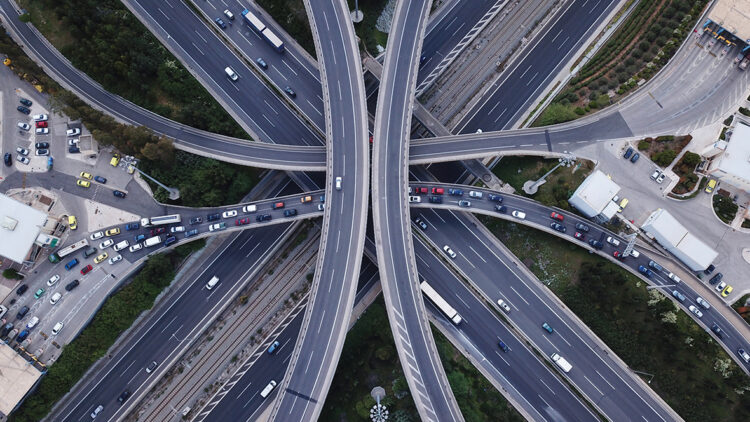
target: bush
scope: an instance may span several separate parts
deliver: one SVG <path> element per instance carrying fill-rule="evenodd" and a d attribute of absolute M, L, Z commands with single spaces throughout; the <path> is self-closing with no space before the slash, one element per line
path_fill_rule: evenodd
<path fill-rule="evenodd" d="M 733 115 L 731 115 L 727 117 L 723 122 L 724 125 L 727 126 L 731 125 L 731 124 L 733 120 Z M 750 99 L 749 100 L 750 102 Z"/>
<path fill-rule="evenodd" d="M 638 149 L 641 151 L 647 151 L 650 147 L 651 143 L 646 140 L 640 140 L 638 144 Z"/>
<path fill-rule="evenodd" d="M 672 163 L 676 157 L 676 153 L 673 149 L 669 149 L 656 153 L 652 158 L 655 163 L 663 167 L 665 167 Z"/>
<path fill-rule="evenodd" d="M 750 117 L 750 110 L 744 107 L 740 107 L 739 110 L 740 113 L 746 116 Z"/>
<path fill-rule="evenodd" d="M 693 167 L 697 166 L 702 160 L 700 155 L 689 151 L 687 152 L 686 152 L 682 158 L 682 163 L 683 163 L 688 166 Z"/>
<path fill-rule="evenodd" d="M 731 199 L 717 194 L 713 196 L 713 203 L 714 209 L 717 215 L 723 222 L 727 224 L 731 223 L 735 216 L 738 210 L 738 207 Z"/>
<path fill-rule="evenodd" d="M 12 268 L 8 268 L 4 270 L 2 274 L 4 278 L 14 280 L 20 280 L 24 277 L 20 275 L 16 269 Z"/>

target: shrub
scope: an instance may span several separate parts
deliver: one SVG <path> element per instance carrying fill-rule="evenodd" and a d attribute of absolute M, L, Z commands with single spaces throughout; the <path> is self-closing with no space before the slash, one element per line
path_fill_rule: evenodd
<path fill-rule="evenodd" d="M 655 163 L 663 167 L 668 166 L 676 157 L 676 153 L 673 149 L 668 149 L 663 151 L 656 153 L 652 158 Z"/>
<path fill-rule="evenodd" d="M 720 219 L 724 222 L 728 224 L 733 220 L 738 210 L 738 206 L 729 198 L 719 195 L 714 195 L 713 199 L 713 203 L 714 209 Z"/>
<path fill-rule="evenodd" d="M 746 116 L 750 117 L 750 110 L 744 107 L 740 107 L 739 110 L 740 113 Z"/>
<path fill-rule="evenodd" d="M 684 155 L 681 162 L 688 166 L 693 167 L 697 166 L 701 161 L 701 156 L 698 154 L 689 151 L 684 154 Z"/>
<path fill-rule="evenodd" d="M 585 110 L 581 107 L 576 107 L 574 110 L 574 111 L 577 115 L 581 116 L 585 114 Z"/>
<path fill-rule="evenodd" d="M 723 122 L 724 125 L 727 126 L 731 125 L 731 124 L 733 120 L 733 115 L 731 115 L 727 117 Z M 750 97 L 749 100 L 750 102 Z"/>
<path fill-rule="evenodd" d="M 12 268 L 8 268 L 4 270 L 2 274 L 4 278 L 14 280 L 19 280 L 24 278 L 20 275 L 16 269 Z"/>
<path fill-rule="evenodd" d="M 545 126 L 570 121 L 576 118 L 575 112 L 570 108 L 558 103 L 552 103 L 547 107 L 539 118 L 535 126 Z"/>
<path fill-rule="evenodd" d="M 641 140 L 638 144 L 638 149 L 641 151 L 645 151 L 649 149 L 651 144 L 646 140 Z"/>

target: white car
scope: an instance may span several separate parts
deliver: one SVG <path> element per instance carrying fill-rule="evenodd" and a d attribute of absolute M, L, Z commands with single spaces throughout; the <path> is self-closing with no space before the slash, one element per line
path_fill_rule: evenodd
<path fill-rule="evenodd" d="M 96 240 L 101 238 L 105 236 L 104 235 L 103 231 L 99 231 L 90 235 L 90 240 Z"/>
<path fill-rule="evenodd" d="M 129 247 L 129 251 L 132 253 L 142 249 L 143 247 L 144 246 L 140 243 L 137 243 Z"/>
<path fill-rule="evenodd" d="M 21 147 L 17 147 L 16 150 L 20 155 L 27 156 L 29 153 L 30 152 L 26 149 Z"/>
<path fill-rule="evenodd" d="M 39 321 L 39 318 L 35 316 L 29 320 L 29 321 L 26 326 L 26 328 L 31 329 L 37 325 Z"/>
<path fill-rule="evenodd" d="M 35 131 L 36 134 L 49 134 L 49 128 L 36 128 Z"/>
<path fill-rule="evenodd" d="M 483 197 L 483 193 L 481 192 L 475 191 L 471 191 L 470 190 L 469 195 L 472 198 L 476 198 L 480 199 Z"/>
<path fill-rule="evenodd" d="M 706 300 L 699 296 L 697 297 L 696 298 L 696 302 L 700 305 L 706 309 L 710 309 L 710 305 Z"/>
<path fill-rule="evenodd" d="M 99 248 L 102 250 L 113 245 L 114 244 L 114 240 L 112 239 L 107 239 L 107 240 L 101 243 L 100 242 Z"/>
<path fill-rule="evenodd" d="M 668 275 L 669 279 L 673 280 L 676 283 L 680 283 L 681 281 L 681 280 L 678 276 L 671 272 Z M 635 251 L 631 251 L 631 256 L 632 255 L 634 256 L 632 252 L 634 252 Z"/>
<path fill-rule="evenodd" d="M 619 240 L 611 236 L 608 236 L 606 239 L 607 242 L 614 246 L 619 246 L 620 244 Z"/>
<path fill-rule="evenodd" d="M 727 284 L 726 282 L 722 281 L 714 288 L 719 292 L 722 292 L 726 286 Z"/>
<path fill-rule="evenodd" d="M 63 322 L 59 322 L 57 323 L 56 323 L 52 330 L 51 334 L 53 335 L 57 335 L 60 332 L 64 325 Z"/>
<path fill-rule="evenodd" d="M 66 135 L 69 137 L 73 136 L 77 136 L 81 134 L 81 129 L 79 128 L 73 128 L 75 129 L 70 129 L 66 130 Z"/>
<path fill-rule="evenodd" d="M 61 293 L 57 292 L 58 293 L 54 293 L 52 297 L 50 299 L 50 304 L 55 305 L 60 299 L 62 295 Z"/>
<path fill-rule="evenodd" d="M 238 212 L 236 210 L 232 210 L 230 211 L 226 211 L 222 213 L 222 217 L 225 218 L 229 218 L 237 216 Z"/>
<path fill-rule="evenodd" d="M 31 128 L 29 124 L 22 122 L 18 122 L 17 125 L 19 128 L 20 129 L 25 131 L 29 131 L 30 129 Z"/>
<path fill-rule="evenodd" d="M 497 302 L 498 306 L 500 306 L 506 313 L 510 313 L 511 309 L 509 305 L 502 299 L 498 299 Z"/>
<path fill-rule="evenodd" d="M 185 231 L 185 227 L 183 226 L 175 226 L 170 228 L 170 233 L 174 233 L 183 232 Z M 235 213 L 236 215 L 236 211 L 234 211 Z"/>
<path fill-rule="evenodd" d="M 243 206 L 242 211 L 245 213 L 255 213 L 257 210 L 257 205 L 246 205 L 248 206 Z"/>
<path fill-rule="evenodd" d="M 512 211 L 511 215 L 519 219 L 525 219 L 526 215 L 523 211 L 513 210 L 515 211 Z"/>
<path fill-rule="evenodd" d="M 37 156 L 49 156 L 49 150 L 47 149 L 43 149 L 36 149 L 35 154 Z"/>
<path fill-rule="evenodd" d="M 35 122 L 40 121 L 47 121 L 48 119 L 48 115 L 46 114 L 36 114 L 38 115 L 33 115 L 33 117 L 32 117 Z"/>
<path fill-rule="evenodd" d="M 234 16 L 232 12 L 228 10 L 224 10 L 224 12 L 223 12 L 226 17 L 231 20 L 234 20 Z"/>
<path fill-rule="evenodd" d="M 341 178 L 340 176 L 335 178 L 335 186 L 336 190 L 341 190 L 342 188 L 342 176 Z"/>
<path fill-rule="evenodd" d="M 68 146 L 77 146 L 78 142 L 79 144 L 79 140 L 78 138 L 68 139 Z"/>
<path fill-rule="evenodd" d="M 409 199 L 409 203 L 419 203 L 421 202 L 421 198 L 418 196 L 409 196 L 408 201 Z"/>
<path fill-rule="evenodd" d="M 689 308 L 690 311 L 695 314 L 698 318 L 702 318 L 703 314 L 702 312 L 693 305 L 690 305 Z"/>
<path fill-rule="evenodd" d="M 118 254 L 118 255 L 112 257 L 108 259 L 109 264 L 114 264 L 122 260 L 122 255 Z"/>
<path fill-rule="evenodd" d="M 47 281 L 47 285 L 50 286 L 52 286 L 60 280 L 60 276 L 58 275 L 54 275 Z"/>
<path fill-rule="evenodd" d="M 665 177 L 665 175 L 666 174 L 662 173 L 656 178 L 656 182 L 660 184 L 664 181 Z"/>
<path fill-rule="evenodd" d="M 662 173 L 661 171 L 657 169 L 650 176 L 652 180 L 657 180 L 657 179 Z"/>
<path fill-rule="evenodd" d="M 17 155 L 16 160 L 21 163 L 24 164 L 28 165 L 30 162 L 29 158 L 22 155 Z"/>
<path fill-rule="evenodd" d="M 446 254 L 453 259 L 455 259 L 457 255 L 456 254 L 448 245 L 444 245 L 443 249 Z"/>

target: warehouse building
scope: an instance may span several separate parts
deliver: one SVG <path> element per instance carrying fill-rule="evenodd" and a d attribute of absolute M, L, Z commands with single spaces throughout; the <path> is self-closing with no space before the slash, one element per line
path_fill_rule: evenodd
<path fill-rule="evenodd" d="M 23 203 L 0 193 L 0 237 L 2 241 L 0 245 L 0 256 L 7 258 L 18 263 L 23 263 L 28 260 L 32 249 L 47 221 L 47 214 Z"/>
<path fill-rule="evenodd" d="M 568 201 L 574 207 L 587 217 L 596 219 L 601 222 L 605 222 L 612 219 L 619 209 L 619 205 L 613 200 L 616 196 L 620 189 L 619 185 L 612 181 L 609 176 L 598 170 L 596 170 L 584 180 Z"/>
<path fill-rule="evenodd" d="M 650 237 L 654 239 L 669 252 L 679 259 L 693 271 L 701 271 L 707 268 L 715 259 L 718 255 L 718 253 L 697 237 L 689 232 L 682 224 L 664 209 L 658 209 L 651 214 L 646 220 L 641 227 L 646 233 Z"/>

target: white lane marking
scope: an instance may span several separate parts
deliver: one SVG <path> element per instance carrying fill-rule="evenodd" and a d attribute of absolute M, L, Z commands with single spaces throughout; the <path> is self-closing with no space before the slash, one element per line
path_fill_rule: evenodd
<path fill-rule="evenodd" d="M 509 286 L 511 290 L 513 290 L 519 298 L 525 302 L 526 304 L 530 306 L 530 303 L 519 293 L 515 289 L 513 286 Z"/>

